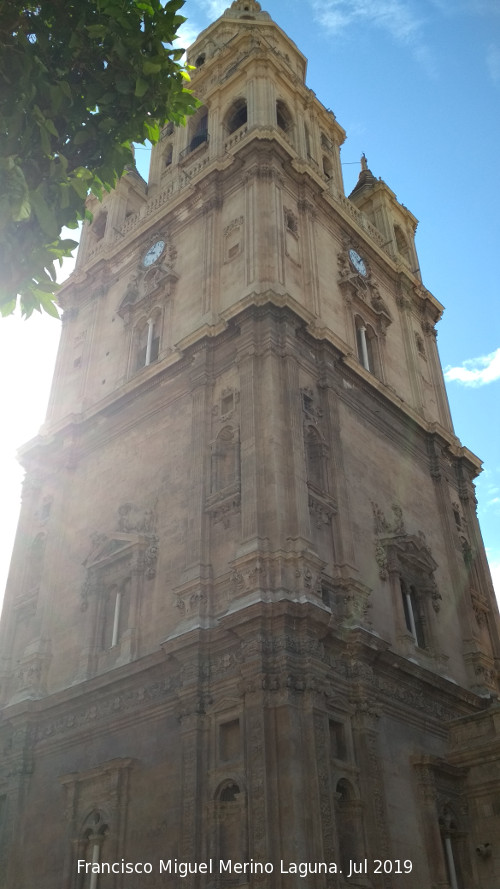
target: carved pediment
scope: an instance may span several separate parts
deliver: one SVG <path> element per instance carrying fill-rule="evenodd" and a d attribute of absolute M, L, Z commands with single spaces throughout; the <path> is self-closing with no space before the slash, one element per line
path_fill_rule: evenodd
<path fill-rule="evenodd" d="M 116 528 L 109 536 L 103 533 L 96 533 L 91 536 L 92 547 L 89 554 L 83 563 L 88 569 L 92 567 L 123 553 L 128 549 L 136 545 L 150 542 L 154 539 L 156 502 L 153 502 L 146 506 L 138 505 L 132 502 L 125 502 L 119 506 L 117 511 Z"/>
<path fill-rule="evenodd" d="M 138 542 L 138 534 L 124 534 L 116 534 L 109 538 L 105 535 L 96 535 L 93 547 L 83 564 L 89 569 L 94 567 L 120 554 L 124 554 L 126 550 Z"/>
<path fill-rule="evenodd" d="M 397 558 L 407 566 L 411 566 L 417 571 L 426 575 L 432 575 L 438 566 L 433 557 L 423 535 L 406 535 L 382 538 L 380 542 L 386 549 L 389 555 Z"/>

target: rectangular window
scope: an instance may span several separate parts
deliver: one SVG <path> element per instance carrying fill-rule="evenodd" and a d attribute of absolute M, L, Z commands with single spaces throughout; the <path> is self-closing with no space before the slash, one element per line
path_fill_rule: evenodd
<path fill-rule="evenodd" d="M 241 754 L 240 723 L 239 718 L 219 725 L 219 757 L 221 761 L 227 761 L 239 758 Z"/>
<path fill-rule="evenodd" d="M 347 749 L 344 724 L 335 720 L 329 720 L 330 750 L 331 755 L 333 759 L 347 760 Z"/>
<path fill-rule="evenodd" d="M 408 631 L 413 637 L 417 646 L 421 648 L 425 648 L 425 638 L 423 630 L 423 622 L 421 616 L 417 593 L 415 587 L 406 583 L 402 577 L 400 581 L 403 607 L 406 627 Z"/>

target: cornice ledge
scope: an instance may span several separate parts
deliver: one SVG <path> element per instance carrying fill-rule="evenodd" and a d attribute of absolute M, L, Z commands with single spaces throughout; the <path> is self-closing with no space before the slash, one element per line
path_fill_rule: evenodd
<path fill-rule="evenodd" d="M 245 296 L 232 306 L 225 311 L 221 315 L 227 325 L 240 314 L 251 306 L 262 307 L 266 305 L 270 305 L 280 308 L 285 308 L 290 310 L 308 325 L 314 324 L 315 316 L 307 309 L 299 303 L 286 291 L 280 293 L 269 289 L 261 292 L 253 291 Z"/>
<path fill-rule="evenodd" d="M 462 445 L 458 437 L 437 422 L 428 424 L 428 430 L 430 434 L 434 434 L 447 444 L 451 456 L 457 459 L 462 459 L 469 463 L 475 472 L 475 478 L 482 472 L 483 462 L 481 459 L 466 447 Z"/>

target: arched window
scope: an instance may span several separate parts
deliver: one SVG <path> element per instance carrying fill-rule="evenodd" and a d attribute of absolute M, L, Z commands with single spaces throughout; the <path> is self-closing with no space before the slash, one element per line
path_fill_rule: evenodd
<path fill-rule="evenodd" d="M 202 108 L 193 119 L 191 125 L 191 138 L 189 144 L 189 152 L 193 151 L 202 144 L 208 141 L 208 112 L 206 109 Z"/>
<path fill-rule="evenodd" d="M 407 630 L 412 636 L 416 645 L 420 648 L 426 648 L 426 644 L 424 628 L 424 622 L 422 614 L 422 605 L 415 586 L 409 583 L 402 577 L 400 577 L 400 583 L 405 621 Z"/>
<path fill-rule="evenodd" d="M 276 120 L 279 128 L 289 135 L 291 135 L 292 125 L 292 117 L 284 100 L 278 99 L 276 103 Z"/>
<path fill-rule="evenodd" d="M 130 578 L 126 578 L 122 583 L 112 585 L 106 592 L 103 604 L 102 627 L 102 647 L 104 651 L 118 645 L 123 635 L 129 624 L 130 592 Z"/>
<path fill-rule="evenodd" d="M 339 854 L 343 873 L 347 875 L 350 871 L 350 862 L 356 862 L 362 860 L 364 856 L 364 843 L 361 804 L 356 797 L 353 787 L 347 779 L 343 778 L 336 783 L 336 813 L 337 835 Z"/>
<path fill-rule="evenodd" d="M 159 319 L 151 317 L 136 331 L 136 352 L 135 369 L 138 370 L 149 365 L 158 359 L 159 351 Z"/>
<path fill-rule="evenodd" d="M 355 319 L 357 352 L 359 361 L 366 370 L 374 374 L 378 372 L 377 338 L 375 333 L 370 325 L 365 323 L 362 317 L 357 315 Z"/>
<path fill-rule="evenodd" d="M 410 262 L 410 250 L 409 246 L 408 241 L 403 231 L 399 225 L 394 225 L 394 231 L 398 253 L 399 253 L 407 264 L 411 263 Z"/>
<path fill-rule="evenodd" d="M 323 154 L 322 162 L 324 175 L 329 179 L 331 179 L 333 174 L 332 169 L 332 164 L 330 158 Z"/>
<path fill-rule="evenodd" d="M 228 134 L 231 134 L 247 123 L 247 103 L 245 98 L 238 98 L 231 106 L 225 120 L 225 124 Z"/>
<path fill-rule="evenodd" d="M 96 240 L 101 240 L 104 236 L 106 228 L 108 215 L 106 209 L 98 214 L 92 223 L 91 230 Z"/>
<path fill-rule="evenodd" d="M 90 863 L 95 864 L 101 864 L 103 857 L 103 845 L 109 828 L 104 815 L 99 809 L 94 809 L 84 822 L 82 833 L 81 852 L 81 857 Z M 99 873 L 89 873 L 91 874 L 79 875 L 82 879 L 78 889 L 98 889 Z"/>
<path fill-rule="evenodd" d="M 448 879 L 451 889 L 463 889 L 464 884 L 463 880 L 460 860 L 461 856 L 461 852 L 460 848 L 462 840 L 463 834 L 459 829 L 457 817 L 450 806 L 447 803 L 442 809 L 439 819 L 439 823 Z"/>
<path fill-rule="evenodd" d="M 217 852 L 217 857 L 220 862 L 235 861 L 243 861 L 246 856 L 246 825 L 245 798 L 238 784 L 230 780 L 223 784 L 216 795 Z M 238 876 L 223 870 L 221 865 L 221 873 L 224 883 L 239 882 Z"/>

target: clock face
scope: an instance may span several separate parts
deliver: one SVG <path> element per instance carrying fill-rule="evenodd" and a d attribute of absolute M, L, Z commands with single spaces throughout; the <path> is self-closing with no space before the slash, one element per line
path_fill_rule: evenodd
<path fill-rule="evenodd" d="M 165 248 L 165 240 L 159 240 L 151 246 L 144 256 L 142 261 L 142 265 L 147 268 L 154 264 L 158 260 L 162 254 Z"/>
<path fill-rule="evenodd" d="M 366 265 L 364 261 L 358 253 L 353 249 L 349 249 L 349 258 L 352 265 L 356 271 L 360 274 L 365 277 L 367 276 L 367 269 Z"/>

